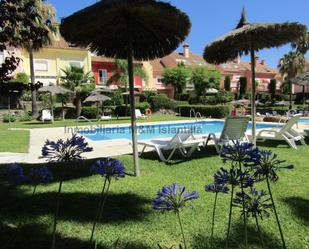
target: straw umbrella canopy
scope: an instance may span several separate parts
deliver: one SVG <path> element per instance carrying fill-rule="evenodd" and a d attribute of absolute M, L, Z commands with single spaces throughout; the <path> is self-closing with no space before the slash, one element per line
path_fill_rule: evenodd
<path fill-rule="evenodd" d="M 235 29 L 207 46 L 204 51 L 204 57 L 207 62 L 211 63 L 220 64 L 234 59 L 244 54 L 250 54 L 251 58 L 251 82 L 255 82 L 255 52 L 265 48 L 278 47 L 287 43 L 297 41 L 299 37 L 303 36 L 307 29 L 305 25 L 300 24 L 296 22 L 276 23 L 247 23 L 245 13 L 243 9 L 241 20 Z M 251 103 L 252 125 L 252 140 L 255 145 L 256 141 L 255 130 L 256 129 L 255 122 L 255 114 L 256 110 L 255 103 L 256 91 L 255 87 L 251 87 L 252 91 Z"/>
<path fill-rule="evenodd" d="M 65 88 L 58 85 L 47 85 L 49 86 L 44 86 L 38 89 L 38 92 L 42 93 L 44 92 L 48 92 L 50 93 L 51 109 L 52 116 L 54 116 L 53 107 L 53 101 L 52 96 L 54 95 L 61 94 L 74 93 L 70 90 Z M 63 115 L 64 117 L 64 114 Z"/>
<path fill-rule="evenodd" d="M 293 84 L 298 85 L 303 87 L 303 101 L 304 105 L 306 101 L 305 98 L 305 87 L 308 86 L 309 86 L 309 71 L 306 72 L 297 76 L 293 79 L 291 81 Z"/>
<path fill-rule="evenodd" d="M 128 63 L 129 84 L 130 94 L 132 139 L 135 171 L 136 176 L 140 176 L 137 145 L 136 117 L 135 112 L 133 64 L 133 58 L 137 60 L 149 60 L 166 56 L 171 53 L 184 41 L 190 30 L 191 24 L 187 15 L 168 3 L 154 0 L 104 0 L 77 12 L 70 16 L 62 20 L 60 31 L 66 40 L 78 46 L 88 47 L 96 54 L 114 58 L 127 59 Z"/>
<path fill-rule="evenodd" d="M 103 102 L 110 100 L 111 100 L 111 98 L 105 95 L 98 93 L 100 92 L 97 92 L 93 93 L 89 96 L 83 101 L 84 103 L 91 102 L 96 103 L 97 105 L 97 117 L 99 113 L 99 104 L 102 103 L 102 110 L 103 108 Z"/>

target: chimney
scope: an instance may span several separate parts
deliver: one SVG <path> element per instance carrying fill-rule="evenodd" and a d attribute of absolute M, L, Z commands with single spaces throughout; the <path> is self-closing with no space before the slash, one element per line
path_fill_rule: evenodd
<path fill-rule="evenodd" d="M 255 56 L 255 65 L 258 65 L 259 63 L 259 57 L 257 56 Z"/>
<path fill-rule="evenodd" d="M 183 55 L 185 58 L 189 58 L 190 51 L 189 50 L 189 44 L 187 43 L 186 42 L 183 46 Z"/>
<path fill-rule="evenodd" d="M 266 60 L 264 59 L 262 60 L 261 61 L 261 65 L 266 66 Z"/>
<path fill-rule="evenodd" d="M 239 54 L 236 59 L 236 63 L 239 64 L 240 64 L 241 60 L 241 58 Z"/>

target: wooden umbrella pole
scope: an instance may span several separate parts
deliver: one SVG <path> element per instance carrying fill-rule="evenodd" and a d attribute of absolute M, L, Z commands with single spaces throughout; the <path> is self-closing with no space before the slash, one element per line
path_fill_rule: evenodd
<path fill-rule="evenodd" d="M 251 78 L 252 82 L 251 89 L 251 108 L 252 126 L 252 142 L 256 147 L 256 127 L 255 116 L 256 111 L 255 100 L 256 94 L 255 75 L 255 59 L 254 42 L 252 37 L 251 40 Z"/>
<path fill-rule="evenodd" d="M 128 44 L 128 69 L 129 81 L 130 103 L 131 124 L 132 138 L 133 156 L 134 164 L 135 176 L 140 176 L 140 171 L 138 154 L 137 139 L 136 119 L 135 110 L 134 84 L 133 65 L 133 55 L 132 34 L 132 22 L 130 16 L 128 16 L 127 19 Z"/>

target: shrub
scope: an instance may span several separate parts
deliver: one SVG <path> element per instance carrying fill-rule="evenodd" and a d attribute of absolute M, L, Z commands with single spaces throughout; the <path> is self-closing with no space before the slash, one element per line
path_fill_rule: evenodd
<path fill-rule="evenodd" d="M 147 102 L 141 102 L 136 104 L 136 109 L 140 109 L 142 113 L 145 113 L 145 110 L 149 108 L 150 108 L 150 104 Z"/>
<path fill-rule="evenodd" d="M 216 95 L 206 96 L 204 96 L 200 97 L 200 101 L 201 103 L 205 103 L 211 105 L 220 104 L 224 104 L 233 100 L 233 93 L 225 91 L 219 91 Z"/>
<path fill-rule="evenodd" d="M 11 114 L 12 115 L 8 114 L 5 114 L 3 117 L 3 122 L 7 123 L 10 122 L 15 122 L 16 120 L 16 116 Z"/>
<path fill-rule="evenodd" d="M 193 109 L 197 112 L 200 112 L 202 116 L 211 117 L 209 116 L 213 117 L 220 118 L 228 116 L 231 110 L 231 107 L 228 105 L 217 105 L 213 106 L 209 105 L 182 105 L 184 106 L 179 106 L 179 111 L 182 117 L 183 116 L 189 117 L 190 115 L 190 110 Z"/>
<path fill-rule="evenodd" d="M 27 112 L 24 112 L 20 118 L 18 119 L 23 122 L 24 121 L 31 121 L 32 120 L 32 116 Z"/>
<path fill-rule="evenodd" d="M 25 84 L 29 84 L 29 76 L 25 73 L 21 72 L 16 74 L 16 78 L 15 81 L 18 82 Z"/>
<path fill-rule="evenodd" d="M 62 110 L 64 110 L 65 118 L 71 119 L 76 118 L 76 112 L 74 107 L 63 107 L 65 108 L 60 107 L 56 107 L 55 109 L 54 107 L 54 115 L 55 117 L 59 117 L 62 118 Z"/>
<path fill-rule="evenodd" d="M 176 105 L 175 101 L 169 98 L 164 94 L 159 94 L 159 95 L 151 97 L 151 102 L 152 108 L 155 112 L 156 111 L 160 109 L 175 109 Z"/>
<path fill-rule="evenodd" d="M 124 117 L 122 116 L 127 116 L 126 113 L 126 106 L 124 105 L 118 105 L 120 106 L 116 106 L 115 111 L 115 115 L 117 116 Z M 128 104 L 128 114 L 130 111 L 130 107 Z"/>
<path fill-rule="evenodd" d="M 151 97 L 156 96 L 159 94 L 155 91 L 145 91 L 141 94 L 140 99 L 141 102 L 146 102 L 151 103 Z"/>
<path fill-rule="evenodd" d="M 120 105 L 124 104 L 124 99 L 122 95 L 120 90 L 116 91 L 115 91 L 112 96 L 111 99 L 112 105 Z"/>
<path fill-rule="evenodd" d="M 23 91 L 23 93 L 20 99 L 23 101 L 31 101 L 32 97 L 31 96 L 31 91 Z"/>
<path fill-rule="evenodd" d="M 182 101 L 188 101 L 190 96 L 189 95 L 188 93 L 183 93 L 179 95 L 179 100 Z"/>
<path fill-rule="evenodd" d="M 88 107 L 83 107 L 82 110 L 81 115 L 85 117 L 86 118 L 90 119 L 94 119 L 97 118 L 98 111 L 97 107 L 90 106 Z"/>

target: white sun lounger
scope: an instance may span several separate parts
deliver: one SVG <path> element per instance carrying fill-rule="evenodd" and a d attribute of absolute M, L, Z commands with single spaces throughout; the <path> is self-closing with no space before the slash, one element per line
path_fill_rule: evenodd
<path fill-rule="evenodd" d="M 147 116 L 141 113 L 140 109 L 136 109 L 135 111 L 135 115 L 137 119 L 140 118 L 144 118 L 142 119 L 149 118 Z"/>
<path fill-rule="evenodd" d="M 300 140 L 301 144 L 306 145 L 305 140 L 304 142 L 304 137 L 295 130 L 292 127 L 297 124 L 298 120 L 299 120 L 299 116 L 294 116 L 279 130 L 270 129 L 266 130 L 261 130 L 257 135 L 257 140 L 259 141 L 272 140 L 286 141 L 292 148 L 297 149 L 297 147 L 296 142 Z"/>
<path fill-rule="evenodd" d="M 243 117 L 228 116 L 225 121 L 223 130 L 219 138 L 213 133 L 210 133 L 207 137 L 203 137 L 206 139 L 205 147 L 211 139 L 212 141 L 213 139 L 218 154 L 220 154 L 222 147 L 231 143 L 231 142 L 242 141 L 249 141 L 249 140 L 245 132 L 246 132 L 247 127 L 250 119 L 250 117 Z"/>
<path fill-rule="evenodd" d="M 50 110 L 46 109 L 44 109 L 43 111 L 42 109 L 42 114 L 41 119 L 43 122 L 48 121 L 53 121 L 53 117 Z"/>
<path fill-rule="evenodd" d="M 199 149 L 199 145 L 204 143 L 204 139 L 196 139 L 193 135 L 191 130 L 189 129 L 181 129 L 172 139 L 168 140 L 161 140 L 157 139 L 146 141 L 137 142 L 144 147 L 140 153 L 140 155 L 142 155 L 147 147 L 149 147 L 154 148 L 158 155 L 160 159 L 164 162 L 169 162 L 176 151 L 177 150 L 179 150 L 181 154 L 185 157 L 190 157 L 193 153 L 194 151 Z M 167 158 L 164 155 L 163 151 L 167 151 L 169 150 L 171 151 Z M 187 152 L 186 148 L 190 148 L 191 149 Z"/>

